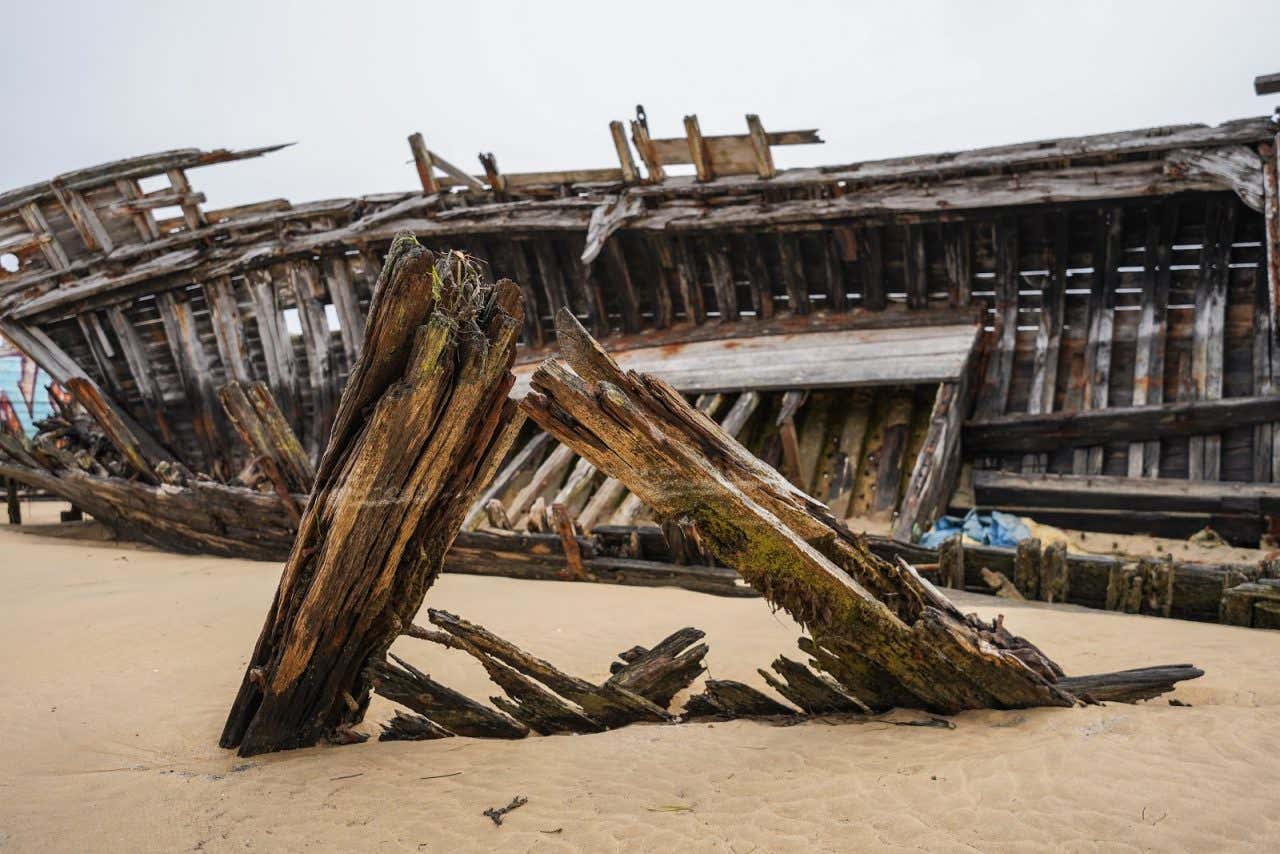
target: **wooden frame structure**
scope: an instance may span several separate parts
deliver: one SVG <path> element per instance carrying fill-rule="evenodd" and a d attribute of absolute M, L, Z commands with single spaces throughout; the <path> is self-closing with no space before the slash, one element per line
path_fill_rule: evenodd
<path fill-rule="evenodd" d="M 766 132 L 760 118 L 748 115 L 746 134 L 706 136 L 695 116 L 685 117 L 682 136 L 655 137 L 642 110 L 633 122 L 608 127 L 617 168 L 502 174 L 492 153 L 472 176 L 411 136 L 410 149 L 422 190 L 296 205 L 278 200 L 222 211 L 206 210 L 186 170 L 276 150 L 168 152 L 83 170 L 0 195 L 0 255 L 11 256 L 0 276 L 0 329 L 86 405 L 153 484 L 182 467 L 230 484 L 250 458 L 217 394 L 226 382 L 264 382 L 284 418 L 313 457 L 323 445 L 347 373 L 358 354 L 373 280 L 394 234 L 410 230 L 429 245 L 466 250 L 521 285 L 527 309 L 518 360 L 528 366 L 551 351 L 552 317 L 565 306 L 613 351 L 801 333 L 918 328 L 981 322 L 979 345 L 961 377 L 903 392 L 912 405 L 892 407 L 892 391 L 805 392 L 806 382 L 765 394 L 747 429 L 776 444 L 778 464 L 798 473 L 819 453 L 824 478 L 850 456 L 856 398 L 869 394 L 902 437 L 898 471 L 887 473 L 876 513 L 887 513 L 900 541 L 915 537 L 949 506 L 962 460 L 1051 490 L 1057 476 L 1198 482 L 1213 494 L 1230 492 L 1230 483 L 1280 483 L 1280 418 L 1274 409 L 1280 257 L 1275 124 L 1265 116 L 1208 126 L 1183 125 L 863 163 L 781 170 L 773 166 L 771 146 L 820 142 L 814 131 Z M 565 505 L 580 535 L 643 516 L 613 484 L 595 482 L 578 460 L 543 442 L 526 476 L 547 465 L 540 492 L 489 496 L 525 537 L 529 505 Z M 1095 418 L 1147 408 L 1139 427 L 1097 432 L 1099 443 L 1042 447 L 967 445 L 1002 425 L 1075 413 Z M 1230 513 L 1238 540 L 1263 534 L 1270 513 Z M 1246 420 L 1226 421 L 1204 413 L 1254 400 Z M 882 466 L 859 447 L 854 484 Z M 1184 528 L 1212 520 L 1206 511 L 1177 510 Z M 478 506 L 469 535 L 495 536 Z M 1170 429 L 1163 413 L 1194 409 Z M 668 174 L 676 164 L 694 166 L 692 175 Z M 715 403 L 726 418 L 736 398 Z"/>

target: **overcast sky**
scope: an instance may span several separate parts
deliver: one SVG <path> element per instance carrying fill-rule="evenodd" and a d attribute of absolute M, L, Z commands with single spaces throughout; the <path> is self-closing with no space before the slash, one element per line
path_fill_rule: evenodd
<path fill-rule="evenodd" d="M 705 134 L 744 132 L 744 113 L 759 112 L 767 130 L 820 128 L 826 145 L 787 148 L 774 154 L 779 166 L 833 163 L 1184 122 L 1207 122 L 1270 113 L 1280 98 L 1253 96 L 1253 76 L 1280 71 L 1280 1 L 1242 2 L 879 2 L 875 3 L 777 2 L 454 2 L 58 2 L 6 3 L 0 78 L 5 130 L 0 139 L 0 190 L 99 162 L 171 148 L 245 147 L 291 140 L 299 145 L 263 159 L 197 170 L 190 177 L 215 206 L 283 196 L 298 201 L 416 188 L 405 137 L 420 130 L 433 150 L 475 172 L 477 151 L 494 151 L 504 172 L 617 165 L 606 126 L 645 104 L 654 136 L 682 135 L 681 116 L 695 111 Z"/>

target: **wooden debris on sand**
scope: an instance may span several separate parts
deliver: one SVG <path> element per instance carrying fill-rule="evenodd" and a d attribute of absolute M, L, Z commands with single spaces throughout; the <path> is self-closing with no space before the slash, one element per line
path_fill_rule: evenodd
<path fill-rule="evenodd" d="M 990 625 L 962 613 L 903 560 L 891 563 L 874 555 L 818 501 L 805 494 L 719 429 L 666 383 L 651 376 L 622 371 L 568 311 L 556 315 L 560 350 L 572 371 L 555 360 L 546 360 L 533 377 L 533 390 L 520 405 L 547 432 L 633 491 L 663 522 L 696 525 L 704 546 L 719 560 L 734 568 L 774 605 L 787 611 L 807 629 L 816 648 L 825 651 L 830 673 L 847 693 L 872 710 L 902 705 L 946 714 L 973 708 L 1010 708 L 1073 704 L 1095 681 L 1073 682 L 1080 693 L 1063 688 L 1063 670 L 1028 641 L 1008 633 L 998 621 Z M 1189 667 L 1176 672 L 1192 679 L 1201 672 Z"/>
<path fill-rule="evenodd" d="M 362 717 L 370 695 L 366 665 L 382 658 L 388 646 L 416 614 L 470 506 L 505 455 L 523 420 L 506 396 L 514 380 L 510 371 L 522 318 L 521 289 L 507 280 L 486 287 L 474 262 L 460 252 L 434 256 L 411 237 L 399 237 L 392 246 L 373 295 L 360 356 L 345 387 L 293 548 L 219 743 L 246 755 L 310 745 L 325 737 L 338 737 Z"/>

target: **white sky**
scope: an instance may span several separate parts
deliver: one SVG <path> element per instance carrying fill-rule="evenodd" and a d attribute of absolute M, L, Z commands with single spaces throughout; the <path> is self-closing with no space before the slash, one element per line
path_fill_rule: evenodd
<path fill-rule="evenodd" d="M 494 151 L 504 172 L 617 165 L 606 124 L 632 117 L 635 103 L 645 104 L 655 136 L 681 135 L 681 115 L 695 111 L 706 134 L 743 132 L 745 112 L 758 112 L 769 130 L 819 127 L 827 145 L 774 150 L 779 166 L 833 163 L 1174 123 L 1216 121 L 1271 112 L 1280 98 L 1253 96 L 1253 76 L 1280 71 L 1280 1 L 1242 2 L 877 2 L 644 2 L 640 3 L 376 2 L 20 2 L 8 0 L 0 62 L 4 131 L 0 136 L 0 190 L 111 159 L 182 147 L 243 147 L 294 140 L 300 145 L 262 159 L 194 171 L 191 178 L 215 206 L 286 196 L 295 202 L 417 187 L 405 137 L 420 129 L 433 150 L 478 173 L 477 151 Z"/>

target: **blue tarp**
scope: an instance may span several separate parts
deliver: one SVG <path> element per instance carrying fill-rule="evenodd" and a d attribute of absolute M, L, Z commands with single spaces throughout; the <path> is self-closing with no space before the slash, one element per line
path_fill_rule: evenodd
<path fill-rule="evenodd" d="M 1019 542 L 1031 536 L 1029 529 L 1014 515 L 997 511 L 982 512 L 975 508 L 964 517 L 944 516 L 937 520 L 932 529 L 924 534 L 920 541 L 920 545 L 933 548 L 961 533 L 980 544 L 1013 548 Z"/>

